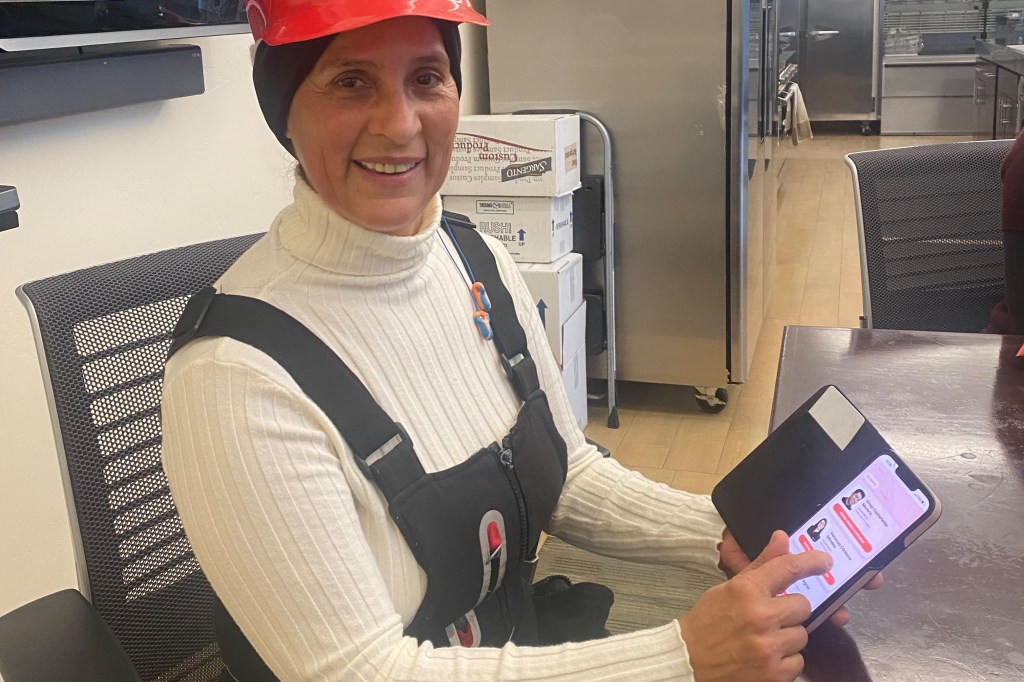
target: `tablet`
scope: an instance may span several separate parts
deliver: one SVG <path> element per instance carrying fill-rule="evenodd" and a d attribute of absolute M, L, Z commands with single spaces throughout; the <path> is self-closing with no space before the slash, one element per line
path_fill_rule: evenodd
<path fill-rule="evenodd" d="M 751 561 L 762 552 L 774 531 L 781 529 L 789 534 L 792 553 L 815 549 L 828 552 L 834 560 L 830 572 L 798 581 L 786 592 L 804 594 L 814 610 L 805 625 L 810 632 L 939 519 L 941 503 L 837 387 L 825 385 L 814 394 L 714 488 L 711 499 L 740 546 Z"/>

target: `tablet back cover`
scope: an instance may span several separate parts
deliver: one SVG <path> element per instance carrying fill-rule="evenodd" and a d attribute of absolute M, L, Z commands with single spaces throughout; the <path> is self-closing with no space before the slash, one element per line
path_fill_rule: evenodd
<path fill-rule="evenodd" d="M 835 386 L 825 386 L 820 389 L 773 432 L 722 480 L 712 492 L 712 501 L 748 558 L 754 559 L 767 544 L 773 532 L 780 529 L 790 532 L 819 509 L 881 452 L 889 450 L 888 445 L 869 422 Z"/>

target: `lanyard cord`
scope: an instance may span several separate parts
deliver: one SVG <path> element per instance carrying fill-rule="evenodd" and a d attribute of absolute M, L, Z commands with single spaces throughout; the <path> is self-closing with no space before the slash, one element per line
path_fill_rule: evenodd
<path fill-rule="evenodd" d="M 440 232 L 438 234 L 451 261 L 466 282 L 474 308 L 473 321 L 484 341 L 490 341 L 493 337 L 493 331 L 491 327 L 489 314 L 490 308 L 490 303 L 483 284 L 475 280 L 472 268 L 453 233 L 446 219 L 442 216 L 441 223 L 455 247 L 465 268 L 466 273 L 460 269 L 448 246 Z"/>
<path fill-rule="evenodd" d="M 472 284 L 475 280 L 472 269 L 450 227 L 446 219 L 442 215 L 441 224 L 445 230 L 456 249 L 465 268 L 465 273 L 460 269 L 452 253 L 450 248 L 439 232 L 438 235 L 442 242 L 446 252 L 460 274 L 466 282 L 472 296 L 471 288 Z M 466 274 L 468 272 L 468 280 Z"/>

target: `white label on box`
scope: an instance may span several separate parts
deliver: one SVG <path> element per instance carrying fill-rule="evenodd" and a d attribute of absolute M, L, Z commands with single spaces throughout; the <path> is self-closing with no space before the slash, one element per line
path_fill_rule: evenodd
<path fill-rule="evenodd" d="M 508 200 L 503 201 L 499 200 L 476 200 L 476 213 L 484 215 L 515 215 L 515 202 Z"/>
<path fill-rule="evenodd" d="M 575 170 L 578 166 L 578 144 L 573 143 L 565 147 L 564 151 L 565 157 L 565 167 L 567 171 Z"/>

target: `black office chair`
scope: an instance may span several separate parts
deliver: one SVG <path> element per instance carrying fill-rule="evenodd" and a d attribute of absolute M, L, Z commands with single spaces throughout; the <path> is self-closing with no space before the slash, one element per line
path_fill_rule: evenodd
<path fill-rule="evenodd" d="M 1014 140 L 1003 140 L 930 145 L 853 153 L 845 157 L 853 176 L 860 239 L 864 308 L 863 325 L 869 328 L 939 331 L 978 332 L 986 327 L 990 310 L 1004 297 L 1003 250 L 1000 225 L 1001 163 Z"/>
<path fill-rule="evenodd" d="M 43 597 L 0 618 L 0 674 L 6 682 L 157 680 L 199 682 L 217 679 L 223 667 L 211 623 L 213 595 L 184 535 L 161 465 L 160 403 L 164 365 L 170 334 L 190 294 L 212 283 L 261 235 L 257 234 L 198 244 L 80 270 L 22 285 L 17 291 L 32 319 L 52 416 L 76 548 L 80 594 L 71 589 Z"/>

